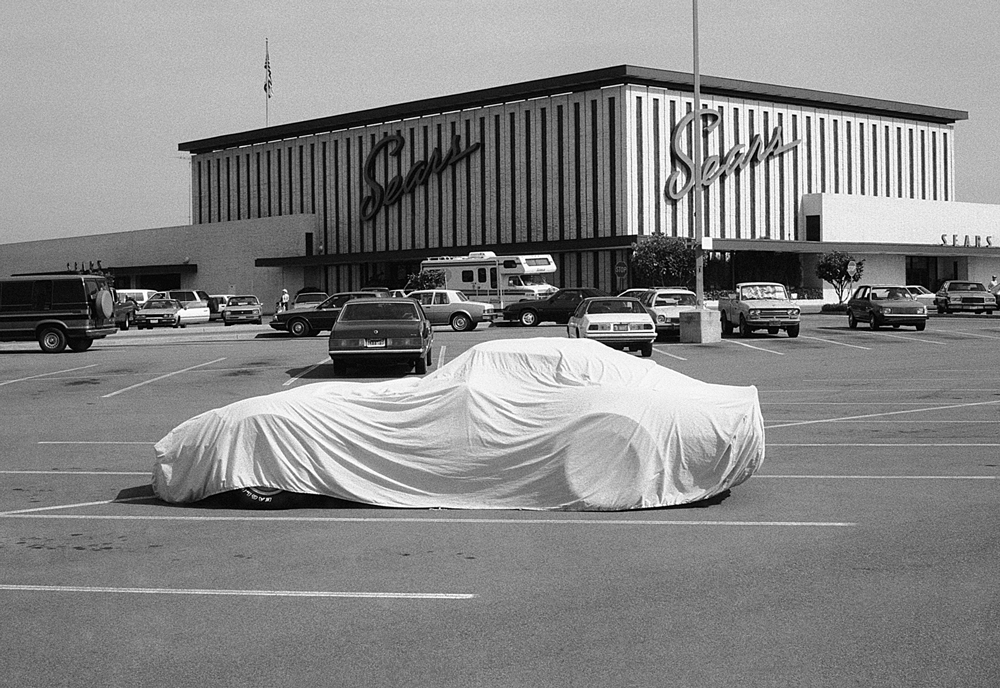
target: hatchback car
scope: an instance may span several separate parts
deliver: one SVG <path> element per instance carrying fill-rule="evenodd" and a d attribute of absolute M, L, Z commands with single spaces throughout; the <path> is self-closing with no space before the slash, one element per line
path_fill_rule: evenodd
<path fill-rule="evenodd" d="M 348 365 L 369 365 L 406 364 L 414 368 L 417 374 L 425 374 L 432 361 L 433 330 L 419 304 L 414 299 L 380 298 L 358 298 L 345 303 L 337 320 L 333 325 L 329 339 L 329 354 L 333 363 L 333 371 L 336 376 L 346 375 Z"/>
<path fill-rule="evenodd" d="M 330 330 L 337 319 L 343 307 L 347 302 L 357 298 L 371 298 L 375 295 L 369 292 L 337 292 L 316 306 L 302 306 L 276 313 L 269 323 L 271 328 L 281 331 L 285 331 L 294 336 L 299 337 L 313 336 L 322 331 Z"/>
<path fill-rule="evenodd" d="M 569 338 L 581 338 L 592 339 L 614 348 L 640 352 L 643 357 L 652 356 L 652 342 L 656 339 L 657 335 L 653 318 L 642 303 L 633 298 L 610 297 L 584 299 L 570 318 L 566 328 Z"/>
<path fill-rule="evenodd" d="M 654 318 L 658 337 L 680 333 L 680 312 L 697 310 L 697 297 L 695 293 L 687 289 L 676 287 L 658 288 L 648 290 L 638 297 L 639 301 L 650 311 Z"/>
<path fill-rule="evenodd" d="M 152 298 L 145 302 L 141 308 L 136 311 L 134 321 L 136 328 L 140 330 L 155 327 L 183 327 L 180 315 L 183 309 L 182 303 L 174 299 Z"/>
<path fill-rule="evenodd" d="M 967 311 L 990 314 L 997 308 L 997 301 L 995 296 L 989 292 L 982 283 L 958 280 L 949 280 L 944 282 L 936 294 L 935 304 L 939 314 L 946 314 L 955 311 Z"/>
<path fill-rule="evenodd" d="M 258 325 L 262 323 L 262 304 L 256 295 L 241 295 L 228 297 L 222 312 L 223 325 L 228 326 L 240 323 L 253 323 Z"/>
<path fill-rule="evenodd" d="M 874 286 L 864 285 L 857 288 L 847 304 L 848 323 L 850 328 L 855 329 L 859 322 L 868 322 L 871 329 L 876 330 L 883 326 L 890 326 L 897 328 L 903 325 L 913 326 L 919 331 L 924 331 L 928 317 L 927 306 L 915 300 L 905 285 L 884 285 Z"/>
<path fill-rule="evenodd" d="M 496 314 L 494 307 L 490 304 L 471 300 L 461 291 L 445 289 L 414 290 L 407 296 L 420 303 L 426 316 L 432 325 L 450 325 L 454 331 L 472 331 L 481 323 L 491 324 Z"/>

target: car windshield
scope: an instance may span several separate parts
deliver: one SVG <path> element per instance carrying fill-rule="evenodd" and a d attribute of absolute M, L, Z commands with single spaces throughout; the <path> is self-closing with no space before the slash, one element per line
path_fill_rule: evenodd
<path fill-rule="evenodd" d="M 675 293 L 659 294 L 655 298 L 654 306 L 667 306 L 676 305 L 693 306 L 697 305 L 697 298 L 695 294 Z"/>
<path fill-rule="evenodd" d="M 227 305 L 230 306 L 250 306 L 259 304 L 259 300 L 254 296 L 244 296 L 242 297 L 233 297 L 229 299 Z"/>
<path fill-rule="evenodd" d="M 928 289 L 922 286 L 914 286 L 908 288 L 911 293 L 915 294 L 919 294 L 923 295 L 932 294 Z"/>
<path fill-rule="evenodd" d="M 753 285 L 747 286 L 741 288 L 741 300 L 747 300 L 776 299 L 787 299 L 783 285 Z"/>
<path fill-rule="evenodd" d="M 612 314 L 645 313 L 644 307 L 637 301 L 633 299 L 607 300 L 602 299 L 591 302 L 588 308 L 588 314 Z"/>
<path fill-rule="evenodd" d="M 871 294 L 871 298 L 877 300 L 893 300 L 908 299 L 912 298 L 907 290 L 903 287 L 883 287 L 879 288 L 873 288 Z"/>
<path fill-rule="evenodd" d="M 321 293 L 307 293 L 298 295 L 295 299 L 296 303 L 316 302 L 320 302 L 326 299 L 328 295 Z"/>
<path fill-rule="evenodd" d="M 171 300 L 161 299 L 163 300 L 151 300 L 146 302 L 142 307 L 142 309 L 161 309 L 175 307 L 179 306 L 178 302 Z"/>
<path fill-rule="evenodd" d="M 419 320 L 416 303 L 395 303 L 347 303 L 344 307 L 339 318 L 339 322 L 369 321 L 374 320 Z"/>

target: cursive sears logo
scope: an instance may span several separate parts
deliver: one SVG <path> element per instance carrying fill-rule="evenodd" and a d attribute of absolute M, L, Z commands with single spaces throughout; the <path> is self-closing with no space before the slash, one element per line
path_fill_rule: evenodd
<path fill-rule="evenodd" d="M 382 208 L 396 204 L 404 194 L 409 194 L 418 187 L 426 184 L 432 174 L 440 174 L 449 167 L 466 158 L 480 148 L 481 142 L 474 143 L 462 149 L 460 135 L 453 135 L 450 149 L 443 156 L 439 147 L 434 149 L 429 159 L 416 161 L 404 175 L 396 175 L 383 186 L 376 178 L 376 169 L 380 154 L 385 152 L 386 156 L 399 157 L 405 146 L 405 141 L 402 135 L 387 135 L 374 145 L 364 163 L 363 180 L 370 193 L 362 199 L 361 214 L 363 222 L 374 218 Z"/>

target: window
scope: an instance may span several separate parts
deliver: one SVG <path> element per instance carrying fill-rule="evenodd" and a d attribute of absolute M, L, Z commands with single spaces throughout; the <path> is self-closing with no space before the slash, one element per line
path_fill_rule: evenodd
<path fill-rule="evenodd" d="M 479 268 L 477 272 L 477 282 L 482 283 L 486 282 L 486 268 Z M 472 281 L 471 279 L 466 281 Z"/>
<path fill-rule="evenodd" d="M 471 270 L 463 270 L 461 274 L 461 281 L 466 283 L 470 283 L 474 282 L 474 271 L 470 269 Z M 480 269 L 480 272 L 484 274 L 484 269 Z M 481 279 L 478 281 L 485 281 L 485 279 Z"/>
<path fill-rule="evenodd" d="M 821 216 L 817 215 L 808 215 L 806 218 L 806 241 L 821 241 Z"/>
<path fill-rule="evenodd" d="M 438 292 L 434 294 L 433 303 L 437 305 L 445 305 L 449 302 L 447 293 L 442 292 Z"/>

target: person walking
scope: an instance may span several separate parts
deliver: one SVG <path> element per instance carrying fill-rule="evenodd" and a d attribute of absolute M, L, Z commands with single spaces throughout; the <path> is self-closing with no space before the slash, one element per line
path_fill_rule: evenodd
<path fill-rule="evenodd" d="M 283 289 L 280 299 L 280 309 L 283 311 L 288 310 L 290 298 L 287 289 Z"/>
<path fill-rule="evenodd" d="M 993 293 L 997 293 L 998 287 L 998 282 L 997 275 L 993 275 L 992 278 L 987 287 L 988 290 Z"/>

